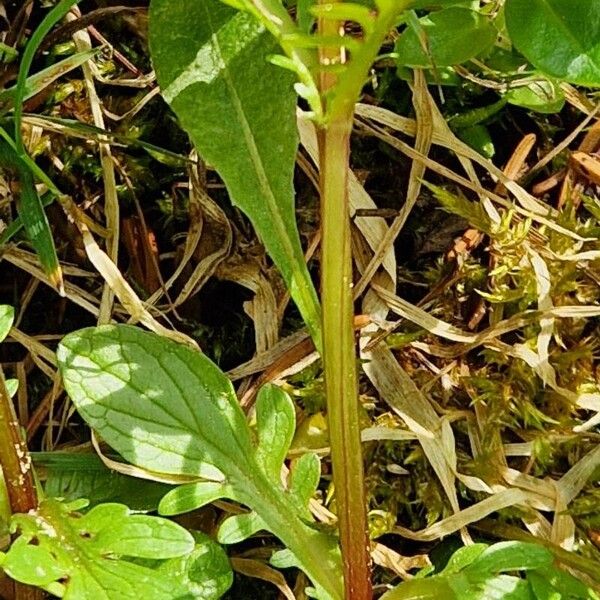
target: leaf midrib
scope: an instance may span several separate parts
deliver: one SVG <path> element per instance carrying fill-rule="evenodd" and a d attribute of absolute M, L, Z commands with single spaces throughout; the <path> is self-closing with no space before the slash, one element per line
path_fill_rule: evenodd
<path fill-rule="evenodd" d="M 289 235 L 278 208 L 277 202 L 266 173 L 254 135 L 245 114 L 242 102 L 238 94 L 228 63 L 223 59 L 224 66 L 222 70 L 223 78 L 232 98 L 232 104 L 241 125 L 244 139 L 249 151 L 249 155 L 258 179 L 259 185 L 267 204 L 268 211 L 271 216 L 271 221 L 290 263 L 293 264 L 297 258 L 294 249 L 290 243 Z M 204 4 L 204 11 L 211 30 L 213 43 L 222 58 L 223 54 L 210 12 Z M 291 280 L 292 273 L 289 274 Z"/>

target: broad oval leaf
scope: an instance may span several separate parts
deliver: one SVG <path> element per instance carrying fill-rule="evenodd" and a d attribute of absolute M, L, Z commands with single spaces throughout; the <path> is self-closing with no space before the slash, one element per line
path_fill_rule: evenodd
<path fill-rule="evenodd" d="M 128 325 L 109 325 L 80 330 L 65 337 L 59 346 L 57 356 L 66 389 L 80 413 L 90 426 L 99 432 L 105 441 L 131 463 L 144 468 L 165 473 L 189 475 L 218 480 L 223 480 L 223 472 L 231 473 L 248 472 L 253 451 L 249 429 L 229 380 L 207 357 L 196 351 L 155 334 Z"/>
<path fill-rule="evenodd" d="M 152 58 L 164 98 L 172 107 L 203 158 L 216 168 L 226 185 L 233 202 L 247 214 L 270 255 L 280 271 L 317 344 L 319 335 L 319 310 L 317 297 L 305 264 L 295 221 L 293 177 L 298 141 L 295 112 L 296 102 L 292 74 L 267 62 L 268 57 L 276 51 L 275 41 L 250 14 L 235 11 L 218 0 L 152 0 L 150 15 L 150 43 Z"/>
<path fill-rule="evenodd" d="M 2 342 L 8 335 L 13 324 L 14 320 L 14 307 L 7 305 L 0 305 L 0 342 Z"/>
<path fill-rule="evenodd" d="M 536 68 L 551 76 L 580 85 L 600 86 L 600 4 L 595 0 L 506 0 L 505 10 L 507 30 L 514 45 Z"/>
<path fill-rule="evenodd" d="M 452 66 L 463 63 L 487 50 L 493 45 L 496 35 L 496 31 L 490 19 L 476 11 L 458 7 L 451 7 L 422 17 L 418 22 L 421 31 L 408 27 L 397 40 L 395 50 L 398 55 L 398 65 L 420 68 L 431 68 Z"/>

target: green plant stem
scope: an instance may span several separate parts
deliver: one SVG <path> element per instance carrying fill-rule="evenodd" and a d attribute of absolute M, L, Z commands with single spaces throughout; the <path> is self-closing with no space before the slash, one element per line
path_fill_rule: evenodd
<path fill-rule="evenodd" d="M 297 515 L 295 508 L 289 505 L 285 500 L 273 494 L 272 484 L 265 480 L 262 484 L 257 485 L 254 492 L 249 498 L 248 504 L 261 516 L 271 531 L 276 532 L 279 538 L 292 553 L 300 566 L 306 573 L 315 585 L 321 587 L 328 600 L 343 600 L 343 586 L 341 576 L 340 556 L 336 541 L 332 535 L 320 531 L 301 520 Z M 247 487 L 240 491 L 240 498 L 252 488 L 253 483 L 249 481 Z"/>
<path fill-rule="evenodd" d="M 325 106 L 325 121 L 319 132 L 321 215 L 321 273 L 323 357 L 333 477 L 343 563 L 345 598 L 349 600 L 371 600 L 373 595 L 370 568 L 370 541 L 368 531 L 360 428 L 357 367 L 353 320 L 354 315 L 351 238 L 348 191 L 348 174 L 350 155 L 350 138 L 353 122 L 354 106 L 358 92 L 336 107 L 332 99 L 337 98 L 341 81 L 331 72 L 323 70 L 319 78 L 319 90 Z M 319 58 L 322 65 L 343 64 L 346 60 L 345 52 L 332 48 L 320 48 Z M 343 24 L 331 19 L 318 19 L 318 33 L 325 37 L 338 35 Z"/>
<path fill-rule="evenodd" d="M 349 162 L 349 144 L 352 121 L 351 116 L 347 119 L 331 122 L 320 134 L 322 258 L 321 262 L 323 327 L 323 355 L 334 485 L 343 559 L 346 598 L 354 600 L 370 600 L 372 596 L 370 573 L 370 544 L 368 534 L 362 453 L 360 437 L 359 411 L 355 343 L 353 324 L 352 266 L 347 174 Z"/>

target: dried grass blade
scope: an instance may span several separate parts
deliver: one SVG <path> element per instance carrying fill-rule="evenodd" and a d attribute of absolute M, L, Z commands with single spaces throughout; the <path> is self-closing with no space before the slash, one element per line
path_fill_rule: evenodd
<path fill-rule="evenodd" d="M 260 561 L 252 559 L 237 557 L 231 557 L 230 559 L 233 569 L 237 572 L 248 577 L 262 580 L 272 584 L 277 587 L 281 594 L 288 600 L 296 600 L 296 597 L 287 583 L 283 575 L 278 571 Z"/>
<path fill-rule="evenodd" d="M 436 540 L 456 532 L 460 529 L 483 519 L 493 513 L 505 508 L 520 504 L 525 504 L 528 499 L 528 494 L 522 490 L 514 489 L 507 489 L 492 496 L 428 527 L 418 532 L 414 532 L 406 528 L 398 526 L 394 528 L 393 532 L 406 538 L 417 541 L 428 542 Z"/>

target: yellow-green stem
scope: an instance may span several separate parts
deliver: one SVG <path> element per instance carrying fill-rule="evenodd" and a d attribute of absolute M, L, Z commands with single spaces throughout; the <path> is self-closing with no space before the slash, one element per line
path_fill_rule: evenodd
<path fill-rule="evenodd" d="M 349 160 L 349 147 L 352 119 L 351 114 L 345 119 L 329 123 L 320 133 L 322 257 L 321 263 L 323 359 L 324 364 L 331 452 L 336 503 L 344 568 L 345 597 L 349 600 L 371 600 L 370 558 L 360 432 L 356 357 L 353 321 L 352 265 L 347 177 Z"/>

